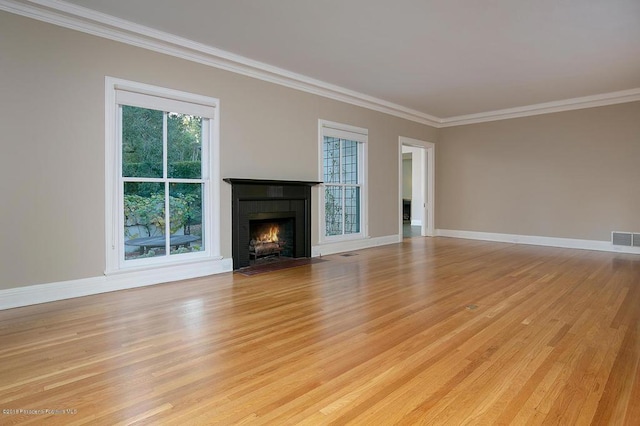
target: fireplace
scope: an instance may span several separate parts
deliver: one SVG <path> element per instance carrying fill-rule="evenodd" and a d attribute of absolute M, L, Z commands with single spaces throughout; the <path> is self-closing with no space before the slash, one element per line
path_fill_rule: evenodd
<path fill-rule="evenodd" d="M 311 187 L 320 182 L 265 180 L 227 178 L 223 180 L 232 185 L 232 252 L 234 269 L 249 266 L 257 261 L 268 259 L 275 260 L 289 258 L 311 257 Z"/>

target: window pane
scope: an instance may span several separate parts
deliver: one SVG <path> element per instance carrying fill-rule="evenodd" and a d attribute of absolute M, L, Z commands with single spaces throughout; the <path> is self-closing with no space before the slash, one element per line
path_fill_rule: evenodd
<path fill-rule="evenodd" d="M 163 111 L 130 106 L 122 106 L 122 172 L 124 177 L 146 177 L 159 178 L 163 177 Z"/>
<path fill-rule="evenodd" d="M 171 235 L 170 239 L 171 249 L 171 255 L 185 253 L 200 251 L 204 250 L 202 211 L 203 213 L 203 199 L 202 194 L 203 188 L 203 184 L 195 184 L 173 183 L 170 186 L 170 227 Z"/>
<path fill-rule="evenodd" d="M 345 222 L 344 229 L 345 234 L 360 233 L 360 187 L 345 187 L 345 213 L 344 218 Z"/>
<path fill-rule="evenodd" d="M 164 228 L 165 224 L 165 207 L 164 184 L 160 183 L 134 183 L 126 182 L 124 186 L 124 223 L 125 259 L 161 256 L 165 254 Z"/>
<path fill-rule="evenodd" d="M 167 122 L 167 144 L 168 168 L 167 172 L 169 178 L 201 178 L 202 124 L 202 118 L 197 116 L 175 113 L 168 113 Z"/>
<path fill-rule="evenodd" d="M 326 229 L 326 236 L 341 235 L 342 233 L 342 219 L 343 215 L 342 206 L 342 187 L 338 186 L 325 186 L 325 207 Z"/>
<path fill-rule="evenodd" d="M 347 140 L 342 140 L 343 146 L 343 157 L 342 161 L 343 173 L 342 183 L 351 184 L 358 184 L 358 142 Z"/>
<path fill-rule="evenodd" d="M 324 183 L 340 183 L 340 139 L 331 137 L 326 137 L 325 135 L 323 146 L 324 176 Z"/>

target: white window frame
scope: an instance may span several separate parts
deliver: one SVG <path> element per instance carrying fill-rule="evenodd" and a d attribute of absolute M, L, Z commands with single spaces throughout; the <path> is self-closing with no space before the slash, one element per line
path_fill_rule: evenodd
<path fill-rule="evenodd" d="M 219 99 L 110 77 L 105 77 L 105 208 L 106 274 L 135 270 L 156 269 L 160 267 L 173 266 L 197 262 L 208 262 L 221 259 L 220 252 L 220 224 L 219 131 Z M 208 139 L 202 141 L 202 178 L 198 181 L 203 184 L 203 212 L 204 228 L 203 232 L 204 250 L 197 252 L 129 260 L 125 260 L 124 233 L 124 223 L 121 133 L 121 105 L 129 105 L 166 111 L 197 115 L 208 119 Z"/>
<path fill-rule="evenodd" d="M 319 181 L 324 182 L 324 156 L 323 145 L 325 136 L 339 138 L 359 142 L 358 147 L 359 164 L 358 171 L 358 180 L 360 183 L 360 232 L 356 233 L 331 236 L 326 236 L 325 195 L 326 184 L 320 184 L 319 199 L 319 244 L 362 239 L 369 238 L 368 229 L 368 158 L 367 154 L 368 148 L 368 129 L 320 119 L 318 123 Z"/>

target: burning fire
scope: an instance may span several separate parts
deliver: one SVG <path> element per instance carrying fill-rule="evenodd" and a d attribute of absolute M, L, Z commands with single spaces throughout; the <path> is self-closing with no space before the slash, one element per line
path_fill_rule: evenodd
<path fill-rule="evenodd" d="M 261 233 L 257 239 L 257 240 L 261 242 L 278 242 L 278 238 L 279 228 L 278 226 L 270 226 L 268 232 Z"/>

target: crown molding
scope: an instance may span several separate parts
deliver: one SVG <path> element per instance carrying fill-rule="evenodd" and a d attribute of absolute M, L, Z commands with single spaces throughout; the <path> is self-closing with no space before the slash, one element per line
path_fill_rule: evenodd
<path fill-rule="evenodd" d="M 154 29 L 60 0 L 0 0 L 0 10 L 138 47 L 291 88 L 438 128 L 450 127 L 595 107 L 635 101 L 640 101 L 640 88 L 506 109 L 442 118 L 431 115 L 397 104 L 312 78 L 165 32 Z"/>
<path fill-rule="evenodd" d="M 640 101 L 640 88 L 588 96 L 549 102 L 513 108 L 492 111 L 481 113 L 457 116 L 441 119 L 439 127 L 448 127 L 524 117 L 545 114 L 603 106 L 629 102 Z"/>
<path fill-rule="evenodd" d="M 169 55 L 306 92 L 432 126 L 439 126 L 440 119 L 409 108 L 270 65 L 184 38 L 177 36 L 59 0 L 0 0 L 0 9 L 12 13 L 71 29 Z"/>

